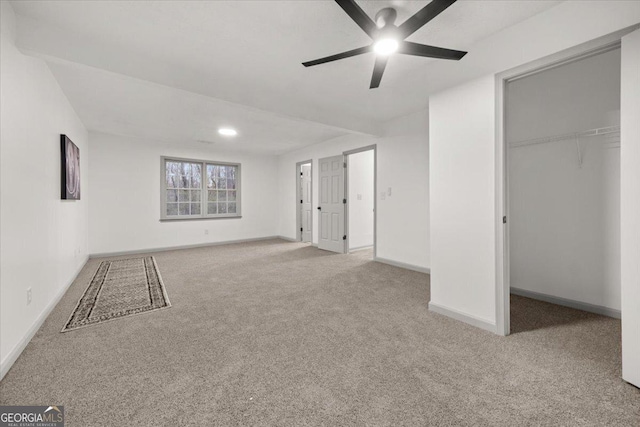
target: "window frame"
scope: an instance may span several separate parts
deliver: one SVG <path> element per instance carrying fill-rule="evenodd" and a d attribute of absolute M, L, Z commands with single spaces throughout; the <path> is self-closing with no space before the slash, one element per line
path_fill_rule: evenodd
<path fill-rule="evenodd" d="M 184 221 L 199 220 L 222 219 L 241 218 L 241 163 L 185 158 L 169 156 L 160 156 L 160 163 L 160 221 Z M 166 162 L 179 162 L 200 164 L 202 173 L 201 178 L 201 197 L 200 201 L 201 207 L 201 215 L 179 215 L 173 216 L 167 215 L 167 189 Z M 207 165 L 224 166 L 233 166 L 237 168 L 236 183 L 236 213 L 212 214 L 207 214 L 208 192 L 207 183 L 208 179 L 206 173 Z"/>

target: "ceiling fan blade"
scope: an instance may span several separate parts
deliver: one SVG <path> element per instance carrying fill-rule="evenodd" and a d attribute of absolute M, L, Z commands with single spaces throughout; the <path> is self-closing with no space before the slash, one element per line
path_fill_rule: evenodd
<path fill-rule="evenodd" d="M 442 48 L 405 41 L 400 44 L 398 49 L 398 53 L 417 56 L 453 60 L 459 60 L 467 54 L 467 52 Z"/>
<path fill-rule="evenodd" d="M 412 34 L 428 22 L 433 19 L 455 2 L 457 0 L 433 0 L 433 1 L 413 15 L 398 27 L 400 34 L 403 39 Z"/>
<path fill-rule="evenodd" d="M 370 89 L 379 87 L 388 59 L 388 56 L 377 56 L 371 81 Z"/>
<path fill-rule="evenodd" d="M 363 47 L 340 53 L 326 57 L 301 63 L 306 67 L 317 65 L 338 60 L 358 55 L 366 53 L 371 51 L 371 45 Z"/>
<path fill-rule="evenodd" d="M 354 22 L 372 38 L 374 37 L 377 31 L 377 27 L 374 21 L 356 4 L 354 0 L 335 0 L 338 5 L 349 15 Z"/>

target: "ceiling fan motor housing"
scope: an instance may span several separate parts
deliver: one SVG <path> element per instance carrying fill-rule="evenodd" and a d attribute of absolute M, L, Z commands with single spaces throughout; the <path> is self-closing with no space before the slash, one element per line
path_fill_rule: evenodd
<path fill-rule="evenodd" d="M 393 8 L 388 7 L 380 10 L 375 16 L 375 22 L 377 27 L 381 29 L 389 26 L 393 26 L 395 21 L 397 17 L 397 11 Z"/>

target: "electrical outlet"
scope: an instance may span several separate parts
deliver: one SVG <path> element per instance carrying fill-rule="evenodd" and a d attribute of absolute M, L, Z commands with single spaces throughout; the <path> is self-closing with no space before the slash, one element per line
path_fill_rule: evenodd
<path fill-rule="evenodd" d="M 381 200 L 385 200 L 386 198 L 386 194 L 385 192 L 381 192 L 380 197 Z"/>
<path fill-rule="evenodd" d="M 357 200 L 362 200 L 362 194 L 357 194 Z"/>
<path fill-rule="evenodd" d="M 28 289 L 27 287 L 27 305 L 30 305 L 32 301 L 32 290 L 30 286 Z"/>
<path fill-rule="evenodd" d="M 205 229 L 204 232 L 205 235 L 208 235 L 209 234 L 209 230 L 207 229 Z"/>
<path fill-rule="evenodd" d="M 392 188 L 390 187 L 388 187 L 388 196 L 391 196 L 392 194 Z"/>

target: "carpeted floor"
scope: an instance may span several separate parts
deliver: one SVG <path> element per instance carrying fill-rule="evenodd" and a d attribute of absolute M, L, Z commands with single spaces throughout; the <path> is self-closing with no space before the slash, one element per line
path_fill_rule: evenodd
<path fill-rule="evenodd" d="M 154 253 L 173 307 L 64 333 L 59 333 L 101 260 L 91 260 L 0 385 L 0 404 L 64 405 L 68 426 L 247 425 L 301 426 L 306 425 L 471 426 L 582 425 L 638 426 L 640 418 L 640 391 L 620 379 L 620 321 L 520 297 L 512 297 L 512 325 L 514 333 L 506 339 L 428 311 L 429 276 L 370 261 L 367 250 L 349 255 L 330 254 L 302 244 L 274 240 L 261 242 Z"/>

